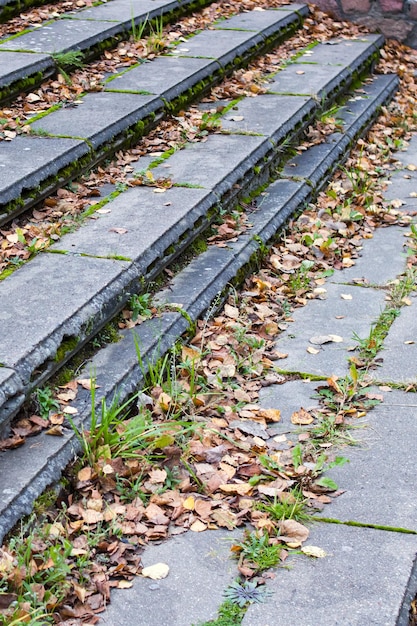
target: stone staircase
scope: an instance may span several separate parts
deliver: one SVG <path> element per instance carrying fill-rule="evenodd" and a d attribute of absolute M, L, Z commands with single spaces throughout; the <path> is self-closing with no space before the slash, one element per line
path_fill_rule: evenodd
<path fill-rule="evenodd" d="M 143 382 L 147 365 L 168 350 L 245 269 L 293 213 L 312 200 L 397 88 L 397 76 L 371 74 L 383 42 L 381 35 L 368 35 L 356 40 L 343 39 L 320 43 L 295 56 L 274 76 L 268 78 L 265 93 L 228 103 L 216 119 L 216 129 L 204 140 L 155 160 L 149 158 L 146 166 L 154 181 L 168 176 L 173 185 L 160 195 L 152 186 L 135 186 L 105 198 L 107 211 L 98 213 L 75 232 L 69 233 L 0 282 L 0 431 L 6 437 L 11 423 L 35 389 L 49 380 L 125 307 L 132 294 L 140 294 L 225 211 L 232 210 L 242 199 L 252 194 L 255 205 L 248 228 L 225 248 L 211 247 L 191 260 L 153 298 L 161 313 L 133 330 L 120 331 L 120 340 L 99 350 L 85 366 L 79 377 L 95 376 L 97 383 L 96 402 L 126 399 Z M 308 14 L 307 5 L 293 4 L 281 8 L 240 13 L 171 47 L 170 52 L 105 80 L 101 92 L 85 94 L 77 107 L 58 107 L 30 122 L 31 134 L 0 142 L 0 222 L 3 226 L 82 173 L 126 147 L 132 146 L 161 119 L 201 99 L 213 85 L 294 34 Z M 196 7 L 196 2 L 153 0 L 139 1 L 112 0 L 106 4 L 86 9 L 0 43 L 0 90 L 5 101 L 57 70 L 57 53 L 85 50 L 86 58 L 128 36 L 128 29 L 162 15 L 168 20 Z M 32 505 L 37 496 L 58 477 L 78 447 L 70 427 L 59 438 L 41 433 L 24 446 L 0 454 L 0 536 L 4 535 Z M 337 131 L 295 157 L 289 148 L 296 146 L 306 129 L 332 105 L 337 105 Z M 81 389 L 71 406 L 77 422 L 88 421 L 91 409 L 90 392 Z M 143 158 L 131 176 L 142 176 Z"/>

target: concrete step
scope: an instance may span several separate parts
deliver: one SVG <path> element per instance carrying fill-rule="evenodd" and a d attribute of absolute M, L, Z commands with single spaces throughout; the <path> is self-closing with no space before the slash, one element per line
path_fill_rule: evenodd
<path fill-rule="evenodd" d="M 0 283 L 0 307 L 4 337 L 0 349 L 1 393 L 0 424 L 5 428 L 34 388 L 44 382 L 61 367 L 114 316 L 124 307 L 131 294 L 140 291 L 143 280 L 151 280 L 191 242 L 217 215 L 219 203 L 226 209 L 241 195 L 265 183 L 283 157 L 283 146 L 297 137 L 322 109 L 322 105 L 330 102 L 369 65 L 381 41 L 379 37 L 370 35 L 365 40 L 318 45 L 314 51 L 322 57 L 320 64 L 303 63 L 303 58 L 282 70 L 271 84 L 273 91 L 239 102 L 237 116 L 226 115 L 222 125 L 225 133 L 210 136 L 206 142 L 193 144 L 179 151 L 153 170 L 153 176 L 166 177 L 167 171 L 175 186 L 163 194 L 155 194 L 152 188 L 136 187 L 120 195 L 108 205 L 112 212 L 84 225 L 78 232 L 62 237 L 60 241 L 19 269 Z M 281 95 L 274 92 L 298 73 L 300 66 L 307 82 L 311 73 L 315 75 L 313 95 Z M 346 131 L 338 144 L 342 153 L 352 139 L 348 132 L 356 133 L 367 116 L 367 107 L 359 100 L 356 127 Z M 395 88 L 395 79 L 380 78 L 375 84 L 385 86 L 375 100 L 375 109 Z M 349 51 L 346 63 L 334 66 L 330 63 L 338 46 Z M 77 110 L 72 109 L 67 113 L 75 126 Z M 339 148 L 328 147 L 330 163 Z M 93 116 L 89 135 L 98 134 Z M 117 234 L 121 224 L 128 225 L 128 233 Z M 51 115 L 51 124 L 55 124 L 53 115 L 66 114 L 63 110 Z M 109 132 L 98 118 L 103 135 Z M 115 98 L 126 95 L 117 93 Z M 171 202 L 167 211 L 166 202 Z"/>
<path fill-rule="evenodd" d="M 161 195 L 144 188 L 131 189 L 109 205 L 111 212 L 87 224 L 77 232 L 63 238 L 54 249 L 67 254 L 41 254 L 0 285 L 3 320 L 8 312 L 5 303 L 14 301 L 14 318 L 10 317 L 5 335 L 7 343 L 0 360 L 15 355 L 15 362 L 0 369 L 4 376 L 1 388 L 4 400 L 2 418 L 4 427 L 31 388 L 56 366 L 54 359 L 62 339 L 87 337 L 87 322 L 98 325 L 104 314 L 112 315 L 143 276 L 152 276 L 159 262 L 162 267 L 166 263 L 165 250 L 185 233 L 193 233 L 199 222 L 223 199 L 227 207 L 236 198 L 238 184 L 243 192 L 265 180 L 273 163 L 280 159 L 279 147 L 292 128 L 297 128 L 307 109 L 318 107 L 317 99 L 295 96 L 265 94 L 239 104 L 240 112 L 246 111 L 246 133 L 257 125 L 256 135 L 230 133 L 227 112 L 224 124 L 230 134 L 211 135 L 204 144 L 195 144 L 171 156 L 166 163 L 173 181 L 197 187 L 173 187 Z M 309 149 L 291 163 L 278 180 L 269 187 L 251 218 L 252 227 L 226 248 L 212 247 L 189 263 L 155 299 L 161 306 L 160 317 L 144 322 L 133 331 L 122 332 L 120 341 L 100 350 L 80 375 L 88 377 L 94 372 L 97 382 L 96 405 L 117 395 L 122 401 L 143 383 L 143 365 L 159 357 L 186 331 L 190 320 L 195 320 L 249 262 L 260 246 L 266 244 L 291 214 L 312 198 L 382 106 L 394 93 L 398 83 L 396 76 L 379 76 L 361 88 L 361 95 L 347 101 L 337 115 L 344 120 L 343 132 L 330 135 L 322 146 Z M 30 463 L 25 462 L 28 453 L 27 446 L 0 455 L 1 494 L 0 499 L 0 535 L 4 535 L 22 515 L 30 511 L 33 501 L 47 486 L 55 481 L 74 454 L 78 444 L 71 430 L 67 428 L 61 438 L 38 435 L 30 449 Z M 91 409 L 89 392 L 81 390 L 73 404 L 79 422 L 88 421 Z M 109 250 L 122 250 L 131 257 L 128 262 L 109 259 Z M 121 236 L 109 231 L 115 226 L 126 225 L 128 232 Z M 275 103 L 275 115 L 266 115 L 271 97 Z M 260 167 L 258 181 L 253 178 L 254 168 Z M 137 346 L 142 354 L 142 365 L 138 364 Z M 295 167 L 301 175 L 293 176 Z"/>
<path fill-rule="evenodd" d="M 238 15 L 220 23 L 211 30 L 201 32 L 175 49 L 175 54 L 142 64 L 105 83 L 102 92 L 86 94 L 75 107 L 63 107 L 29 123 L 32 135 L 20 135 L 10 142 L 0 142 L 0 224 L 18 215 L 82 172 L 92 167 L 115 152 L 134 143 L 167 114 L 197 98 L 237 67 L 247 64 L 251 58 L 262 53 L 299 27 L 308 10 L 305 5 L 290 5 L 286 8 L 251 12 L 247 18 Z M 369 64 L 383 41 L 382 37 L 375 37 L 366 42 L 356 42 L 363 55 L 353 73 Z M 84 36 L 90 24 L 90 19 L 83 25 L 76 19 L 56 22 L 49 28 L 68 26 L 68 37 Z M 3 46 L 22 47 L 24 35 Z M 35 42 L 30 49 L 31 55 L 43 47 Z M 33 34 L 37 41 L 42 34 L 38 28 Z M 49 36 L 42 36 L 40 41 L 49 41 Z M 102 27 L 109 22 L 95 22 Z M 57 32 L 50 36 L 54 43 Z M 94 8 L 105 10 L 107 5 Z M 47 48 L 55 44 L 46 43 Z M 125 0 L 113 0 L 121 3 Z"/>
<path fill-rule="evenodd" d="M 21 33 L 3 38 L 0 42 L 0 101 L 9 100 L 22 91 L 31 89 L 47 77 L 55 73 L 59 67 L 59 55 L 72 51 L 81 51 L 87 61 L 132 33 L 133 28 L 163 17 L 164 21 L 169 21 L 197 8 L 209 4 L 211 0 L 130 0 L 112 0 L 100 5 L 60 15 L 58 19 L 48 21 L 33 29 L 26 29 Z M 0 0 L 0 7 L 4 6 L 5 0 Z"/>

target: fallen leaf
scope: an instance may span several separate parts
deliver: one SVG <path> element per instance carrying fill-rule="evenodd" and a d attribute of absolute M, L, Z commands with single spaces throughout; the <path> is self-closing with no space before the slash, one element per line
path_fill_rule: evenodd
<path fill-rule="evenodd" d="M 307 539 L 309 535 L 309 531 L 307 527 L 298 522 L 294 520 L 290 519 L 291 520 L 284 520 L 279 523 L 280 534 L 279 538 L 284 541 L 291 547 L 298 547 Z"/>
<path fill-rule="evenodd" d="M 110 229 L 109 228 L 109 232 L 113 232 L 117 234 L 125 234 L 129 231 L 127 229 L 119 227 L 114 227 Z"/>
<path fill-rule="evenodd" d="M 133 582 L 125 580 L 119 580 L 117 584 L 117 588 L 122 589 L 127 589 L 132 587 L 133 586 Z"/>
<path fill-rule="evenodd" d="M 327 554 L 322 548 L 315 546 L 307 545 L 309 546 L 305 546 L 301 547 L 301 552 L 302 552 L 308 556 L 314 557 L 317 558 L 323 558 L 328 555 Z"/>
<path fill-rule="evenodd" d="M 247 483 L 237 483 L 233 484 L 223 484 L 218 487 L 224 492 L 231 494 L 246 495 L 252 492 L 253 487 Z"/>
<path fill-rule="evenodd" d="M 182 504 L 182 505 L 186 510 L 190 510 L 190 511 L 194 510 L 195 504 L 195 499 L 193 496 L 189 496 Z"/>
<path fill-rule="evenodd" d="M 354 297 L 350 294 L 341 294 L 340 298 L 341 297 L 344 300 L 352 300 L 353 298 Z"/>
<path fill-rule="evenodd" d="M 165 578 L 168 574 L 170 569 L 168 565 L 163 563 L 157 563 L 153 565 L 146 567 L 142 569 L 141 574 L 143 577 L 150 578 L 154 580 L 159 580 Z"/>
<path fill-rule="evenodd" d="M 314 419 L 309 412 L 302 408 L 299 409 L 301 410 L 294 412 L 291 416 L 291 422 L 295 425 L 306 425 L 311 424 L 314 420 Z"/>
<path fill-rule="evenodd" d="M 190 529 L 191 531 L 196 532 L 202 532 L 206 530 L 207 530 L 207 524 L 203 523 L 201 520 L 197 520 L 191 524 Z"/>
<path fill-rule="evenodd" d="M 343 338 L 340 336 L 332 334 L 328 334 L 330 335 L 315 336 L 310 338 L 309 342 L 315 345 L 324 345 L 322 344 L 333 342 L 338 343 L 343 342 Z"/>
<path fill-rule="evenodd" d="M 320 349 L 313 348 L 312 346 L 308 346 L 306 351 L 311 354 L 317 355 L 316 354 L 320 353 Z"/>

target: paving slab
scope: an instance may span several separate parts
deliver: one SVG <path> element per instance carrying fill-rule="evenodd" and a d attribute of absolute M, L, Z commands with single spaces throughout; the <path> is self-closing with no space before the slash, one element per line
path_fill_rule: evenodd
<path fill-rule="evenodd" d="M 330 41 L 321 43 L 310 49 L 296 59 L 295 64 L 306 64 L 304 63 L 335 65 L 348 65 L 354 70 L 358 55 L 368 52 L 369 48 L 376 50 L 383 45 L 383 36 L 376 34 L 368 34 L 356 39 L 334 39 Z"/>
<path fill-rule="evenodd" d="M 402 609 L 404 594 L 412 570 L 417 548 L 417 536 L 378 530 L 319 523 L 311 527 L 309 538 L 305 545 L 313 545 L 324 549 L 327 554 L 325 558 L 316 559 L 300 556 L 290 560 L 290 567 L 276 570 L 274 579 L 268 582 L 266 586 L 275 593 L 270 600 L 262 604 L 250 605 L 242 622 L 242 626 L 396 626 L 398 616 Z M 407 626 L 405 620 L 400 626 Z"/>
<path fill-rule="evenodd" d="M 216 188 L 216 192 L 219 197 L 225 193 L 264 155 L 267 150 L 264 146 L 266 138 L 257 136 L 221 135 L 212 135 L 203 143 L 188 144 L 185 149 L 178 151 L 171 156 L 167 162 L 153 169 L 154 178 L 167 177 L 176 183 L 192 184 L 211 189 Z"/>
<path fill-rule="evenodd" d="M 54 138 L 17 136 L 12 142 L 1 142 L 0 149 L 0 205 L 5 204 L 17 198 L 27 190 L 32 190 L 50 177 L 55 175 L 63 168 L 84 156 L 89 152 L 89 146 L 84 142 L 79 140 Z"/>
<path fill-rule="evenodd" d="M 68 14 L 71 19 L 113 21 L 122 23 L 124 27 L 130 29 L 133 20 L 137 24 L 177 9 L 190 3 L 190 0 L 113 0 L 98 6 L 94 6 L 75 13 Z"/>
<path fill-rule="evenodd" d="M 308 373 L 316 376 L 345 375 L 348 369 L 347 359 L 355 353 L 350 350 L 357 345 L 353 338 L 355 332 L 362 338 L 368 335 L 372 323 L 376 321 L 384 307 L 385 293 L 381 290 L 328 283 L 324 286 L 327 290 L 326 299 L 314 299 L 305 307 L 295 310 L 292 314 L 293 322 L 289 323 L 288 328 L 276 342 L 275 347 L 280 353 L 288 353 L 288 357 L 276 362 L 276 366 L 284 371 Z M 335 335 L 342 338 L 342 342 L 330 342 L 319 345 L 311 343 L 310 339 L 326 335 Z M 307 352 L 308 347 L 318 350 L 317 355 Z M 344 300 L 344 294 L 352 297 Z"/>
<path fill-rule="evenodd" d="M 143 63 L 137 67 L 114 77 L 105 83 L 105 91 L 114 91 L 145 92 L 159 95 L 168 100 L 172 100 L 201 81 L 219 71 L 220 67 L 215 61 L 190 57 L 180 57 L 164 56 Z"/>
<path fill-rule="evenodd" d="M 394 321 L 384 342 L 383 350 L 378 356 L 384 360 L 382 366 L 372 373 L 375 378 L 381 381 L 416 384 L 417 382 L 417 345 L 416 341 L 417 333 L 417 296 L 415 292 L 409 296 L 411 301 L 411 306 L 403 306 L 399 315 Z"/>
<path fill-rule="evenodd" d="M 386 285 L 406 270 L 406 256 L 407 242 L 405 234 L 408 230 L 398 226 L 391 226 L 386 228 L 377 228 L 373 233 L 373 237 L 364 240 L 357 259 L 353 259 L 355 264 L 340 271 L 335 271 L 329 282 L 359 282 L 366 285 Z"/>
<path fill-rule="evenodd" d="M 10 50 L 53 54 L 56 53 L 64 53 L 73 50 L 84 50 L 112 37 L 122 31 L 121 27 L 117 24 L 110 22 L 87 20 L 61 19 L 42 26 L 41 28 L 30 31 L 5 41 L 0 46 L 0 50 Z"/>
<path fill-rule="evenodd" d="M 410 165 L 417 167 L 417 136 L 414 134 L 406 146 L 406 147 L 398 151 L 395 155 L 399 162 L 399 165 L 405 166 Z M 406 172 L 411 174 L 413 170 L 409 170 Z"/>
<path fill-rule="evenodd" d="M 310 119 L 317 105 L 312 99 L 307 97 L 271 95 L 264 94 L 257 97 L 255 102 L 250 98 L 245 98 L 235 105 L 221 120 L 221 126 L 223 130 L 233 133 L 255 133 L 269 136 L 276 142 L 281 141 L 293 130 L 296 125 L 305 123 Z"/>
<path fill-rule="evenodd" d="M 172 51 L 172 54 L 181 56 L 217 59 L 220 64 L 224 67 L 236 57 L 242 55 L 252 47 L 262 43 L 263 39 L 260 34 L 254 35 L 252 31 L 210 30 L 205 30 L 184 42 L 178 47 Z"/>
<path fill-rule="evenodd" d="M 236 564 L 230 557 L 230 548 L 234 540 L 241 539 L 241 532 L 237 531 L 230 532 L 220 530 L 198 533 L 188 532 L 170 539 L 160 545 L 149 545 L 143 554 L 142 561 L 144 567 L 164 562 L 170 569 L 168 576 L 160 581 L 154 581 L 140 577 L 135 579 L 133 588 L 126 590 L 115 590 L 111 596 L 111 603 L 101 617 L 101 623 L 110 626 L 125 626 L 129 624 L 142 624 L 148 626 L 190 626 L 216 618 L 219 605 L 224 601 L 223 592 L 236 576 Z"/>
<path fill-rule="evenodd" d="M 104 257 L 121 257 L 136 261 L 144 274 L 148 265 L 164 255 L 168 246 L 176 244 L 185 231 L 192 228 L 197 220 L 203 216 L 216 201 L 215 195 L 205 189 L 173 188 L 169 189 L 163 194 L 155 193 L 153 188 L 138 187 L 129 189 L 104 207 L 106 212 L 89 221 L 78 231 L 64 236 L 49 249 L 69 251 L 73 254 L 85 254 Z"/>
<path fill-rule="evenodd" d="M 129 265 L 121 261 L 62 255 L 41 254 L 0 283 L 0 302 L 12 302 L 14 306 L 2 310 L 2 340 L 0 346 L 0 362 L 17 371 L 26 385 L 36 369 L 50 359 L 53 361 L 57 350 L 63 339 L 78 337 L 81 333 L 82 326 L 93 320 L 98 321 L 109 302 L 111 291 L 115 299 L 123 285 L 122 275 Z"/>
<path fill-rule="evenodd" d="M 44 72 L 50 68 L 54 68 L 55 64 L 50 56 L 42 54 L 38 54 L 17 52 L 12 52 L 0 51 L 0 87 L 3 87 L 37 72 Z"/>
<path fill-rule="evenodd" d="M 396 200 L 402 200 L 402 206 L 395 207 L 402 211 L 415 211 L 417 208 L 417 186 L 417 172 L 402 169 L 393 174 L 384 192 L 384 199 L 389 202 Z M 417 162 L 417 155 L 415 159 Z"/>
<path fill-rule="evenodd" d="M 270 9 L 259 11 L 243 12 L 228 19 L 220 21 L 214 24 L 215 30 L 224 30 L 233 29 L 254 31 L 267 29 L 282 19 L 286 12 L 298 12 L 304 16 L 308 14 L 307 6 L 304 4 L 296 4 L 291 3 L 290 5 L 277 8 L 278 9 Z"/>
<path fill-rule="evenodd" d="M 269 93 L 302 95 L 309 96 L 315 96 L 320 99 L 327 97 L 337 90 L 346 82 L 350 79 L 350 74 L 346 67 L 308 64 L 301 65 L 293 63 L 277 73 L 273 79 L 265 85 Z"/>
<path fill-rule="evenodd" d="M 74 107 L 62 108 L 51 113 L 31 125 L 35 131 L 47 131 L 50 135 L 83 138 L 87 140 L 96 148 L 120 134 L 139 121 L 163 108 L 163 103 L 159 97 L 135 94 L 121 93 L 90 93 L 83 97 L 82 102 Z"/>
<path fill-rule="evenodd" d="M 327 473 L 344 492 L 325 508 L 324 515 L 344 521 L 353 520 L 360 522 L 408 529 L 417 531 L 417 485 L 415 479 L 415 451 L 417 443 L 417 411 L 406 396 L 411 396 L 415 400 L 415 395 L 400 391 L 385 393 L 378 391 L 385 396 L 389 396 L 390 410 L 382 404 L 377 406 L 358 422 L 359 427 L 364 423 L 364 429 L 352 430 L 352 436 L 360 442 L 358 447 L 345 447 L 339 452 L 350 461 L 348 465 L 334 468 Z"/>
<path fill-rule="evenodd" d="M 281 419 L 278 423 L 271 425 L 267 432 L 272 431 L 279 433 L 286 433 L 296 431 L 301 431 L 300 426 L 294 425 L 291 421 L 291 417 L 293 413 L 303 408 L 308 411 L 314 411 L 319 409 L 319 403 L 317 397 L 317 383 L 301 380 L 294 380 L 279 384 L 274 384 L 260 389 L 258 402 L 262 408 L 267 409 L 273 408 L 281 411 Z"/>

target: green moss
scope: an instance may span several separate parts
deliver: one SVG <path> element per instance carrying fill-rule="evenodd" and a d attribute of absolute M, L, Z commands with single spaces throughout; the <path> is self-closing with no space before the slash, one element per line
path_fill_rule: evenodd
<path fill-rule="evenodd" d="M 66 355 L 74 351 L 78 345 L 80 340 L 79 337 L 66 337 L 61 343 L 56 353 L 55 358 L 55 362 L 60 362 L 64 360 Z"/>

